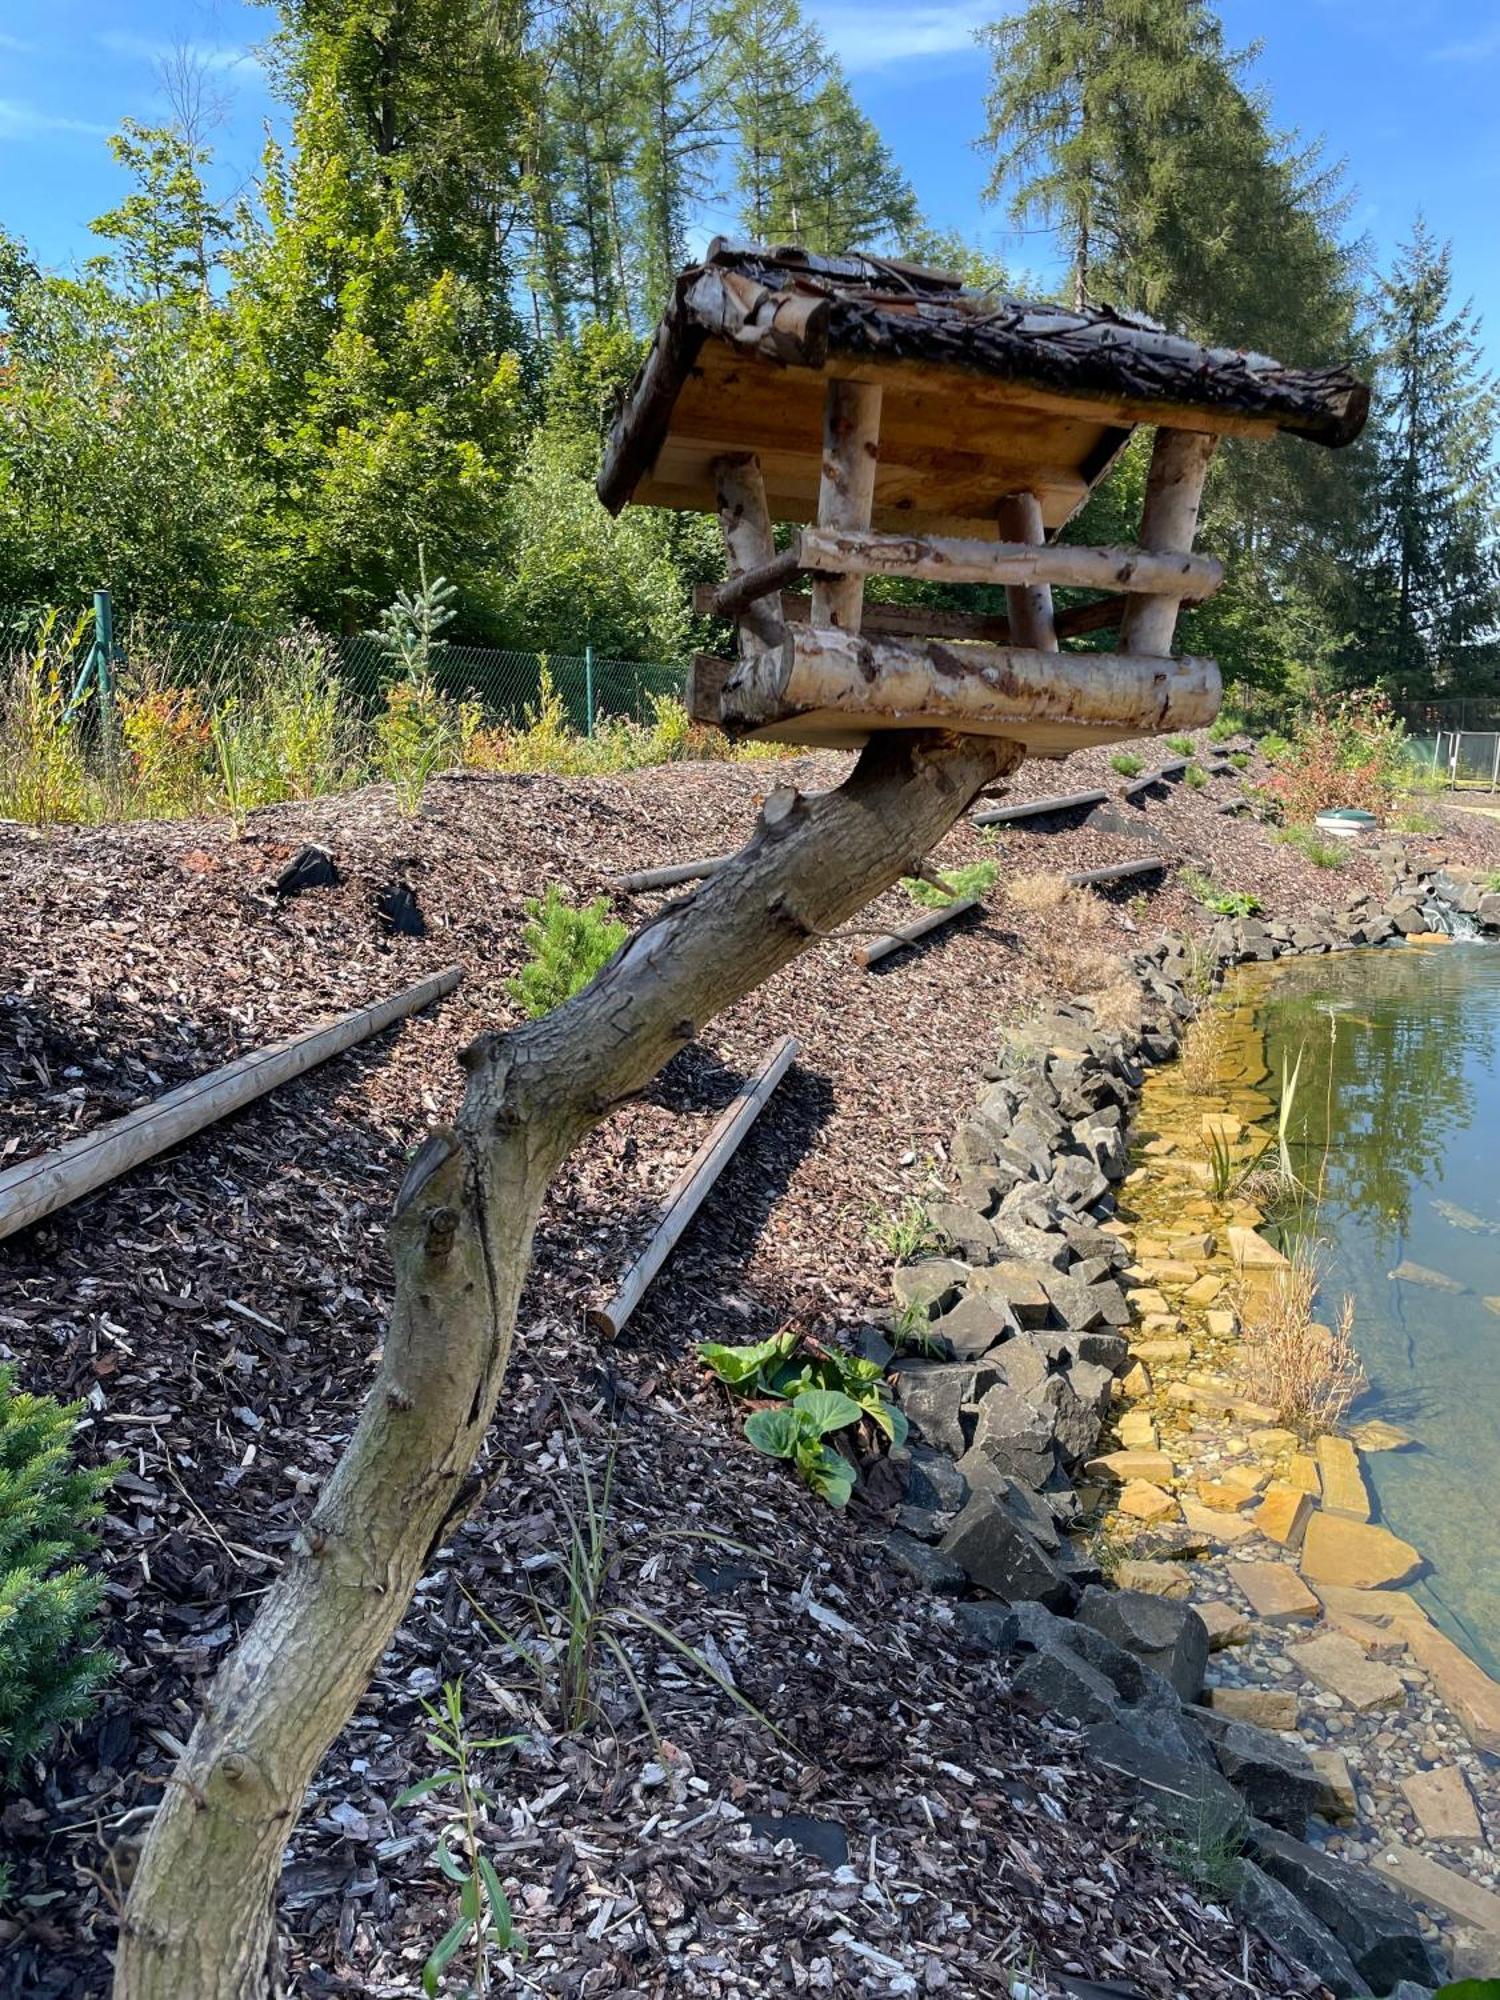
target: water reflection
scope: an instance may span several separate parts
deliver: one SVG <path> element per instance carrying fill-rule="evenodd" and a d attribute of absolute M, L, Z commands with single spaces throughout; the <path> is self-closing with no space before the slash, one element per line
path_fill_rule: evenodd
<path fill-rule="evenodd" d="M 1317 1220 L 1329 1303 L 1348 1291 L 1356 1301 L 1356 1337 L 1372 1386 L 1358 1413 L 1384 1416 L 1414 1433 L 1421 1450 L 1373 1455 L 1365 1465 L 1383 1520 L 1420 1548 L 1434 1569 L 1419 1591 L 1449 1631 L 1500 1673 L 1500 1520 L 1491 1496 L 1500 1462 L 1500 945 L 1454 945 L 1447 948 L 1370 952 L 1296 962 L 1269 981 L 1261 1011 L 1273 1076 L 1303 1058 L 1289 1132 L 1298 1172 L 1324 1196 Z"/>

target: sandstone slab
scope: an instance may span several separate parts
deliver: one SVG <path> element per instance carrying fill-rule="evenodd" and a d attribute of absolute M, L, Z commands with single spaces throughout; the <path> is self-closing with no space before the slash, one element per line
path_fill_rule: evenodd
<path fill-rule="evenodd" d="M 1257 1530 L 1268 1539 L 1294 1551 L 1300 1549 L 1308 1522 L 1314 1510 L 1314 1503 L 1311 1495 L 1286 1482 L 1274 1482 L 1267 1487 L 1252 1517 Z"/>
<path fill-rule="evenodd" d="M 1229 1338 L 1235 1333 L 1237 1324 L 1236 1317 L 1232 1311 L 1225 1309 L 1216 1309 L 1206 1312 L 1205 1323 L 1208 1333 L 1215 1338 Z"/>
<path fill-rule="evenodd" d="M 1359 1522 L 1368 1522 L 1371 1511 L 1370 1500 L 1359 1464 L 1357 1450 L 1349 1439 L 1333 1435 L 1323 1435 L 1316 1440 L 1315 1455 L 1322 1483 L 1322 1503 L 1325 1511 Z"/>
<path fill-rule="evenodd" d="M 1455 1766 L 1443 1766 L 1411 1773 L 1401 1781 L 1401 1787 L 1424 1833 L 1429 1839 L 1476 1847 L 1483 1843 L 1484 1837 L 1474 1800 L 1463 1773 Z"/>
<path fill-rule="evenodd" d="M 1248 1227 L 1231 1225 L 1225 1233 L 1230 1256 L 1237 1266 L 1260 1269 L 1277 1269 L 1285 1267 L 1288 1261 L 1285 1256 L 1256 1231 Z"/>
<path fill-rule="evenodd" d="M 1125 1448 L 1102 1454 L 1087 1461 L 1084 1468 L 1085 1476 L 1122 1485 L 1133 1480 L 1142 1480 L 1162 1485 L 1172 1478 L 1174 1470 L 1173 1461 L 1162 1451 L 1144 1448 Z"/>
<path fill-rule="evenodd" d="M 1120 1588 L 1134 1590 L 1169 1599 L 1185 1599 L 1190 1595 L 1191 1583 L 1187 1572 L 1178 1564 L 1128 1557 L 1117 1564 L 1114 1573 L 1114 1580 Z"/>
<path fill-rule="evenodd" d="M 1212 1599 L 1198 1603 L 1195 1607 L 1207 1631 L 1210 1652 L 1216 1652 L 1234 1646 L 1248 1643 L 1252 1635 L 1252 1626 L 1249 1618 L 1224 1600 Z"/>
<path fill-rule="evenodd" d="M 1276 1625 L 1300 1622 L 1315 1623 L 1321 1615 L 1321 1603 L 1290 1565 L 1282 1562 L 1232 1562 L 1227 1567 L 1232 1579 L 1248 1600 L 1256 1614 L 1263 1622 Z"/>
<path fill-rule="evenodd" d="M 1500 1685 L 1425 1618 L 1422 1623 L 1410 1622 L 1405 1627 L 1412 1657 L 1427 1671 L 1440 1698 L 1451 1709 L 1475 1747 L 1500 1757 Z"/>
<path fill-rule="evenodd" d="M 1127 1449 L 1141 1451 L 1155 1451 L 1158 1441 L 1157 1425 L 1147 1412 L 1131 1410 L 1119 1417 L 1116 1428 L 1122 1444 Z"/>
<path fill-rule="evenodd" d="M 1414 1577 L 1423 1566 L 1419 1551 L 1381 1526 L 1318 1512 L 1307 1525 L 1301 1557 L 1302 1574 L 1311 1581 L 1371 1588 L 1400 1584 Z"/>
<path fill-rule="evenodd" d="M 1286 1471 L 1286 1482 L 1309 1494 L 1314 1500 L 1321 1497 L 1321 1477 L 1315 1460 L 1310 1454 L 1298 1453 L 1291 1458 Z"/>
<path fill-rule="evenodd" d="M 1371 1857 L 1374 1870 L 1408 1896 L 1447 1912 L 1451 1916 L 1488 1934 L 1500 1934 L 1500 1897 L 1471 1879 L 1397 1842 L 1384 1845 Z"/>
<path fill-rule="evenodd" d="M 1196 1498 L 1215 1512 L 1234 1513 L 1249 1507 L 1258 1500 L 1265 1476 L 1234 1468 L 1212 1479 L 1200 1479 L 1196 1486 Z"/>
<path fill-rule="evenodd" d="M 1358 1713 L 1403 1704 L 1406 1690 L 1398 1674 L 1383 1663 L 1369 1659 L 1355 1642 L 1339 1632 L 1326 1632 L 1288 1650 L 1288 1656 L 1299 1669 Z"/>
<path fill-rule="evenodd" d="M 1152 1380 L 1146 1365 L 1137 1358 L 1120 1379 L 1121 1395 L 1130 1400 L 1137 1401 L 1149 1395 L 1152 1389 Z"/>
<path fill-rule="evenodd" d="M 1323 1784 L 1323 1797 L 1318 1809 L 1325 1818 L 1338 1821 L 1352 1821 L 1358 1819 L 1358 1798 L 1348 1759 L 1341 1750 L 1309 1747 L 1308 1755 Z"/>
<path fill-rule="evenodd" d="M 1253 1522 L 1244 1515 L 1217 1511 L 1185 1495 L 1180 1502 L 1182 1518 L 1189 1529 L 1213 1544 L 1233 1546 L 1253 1538 L 1256 1532 Z"/>
<path fill-rule="evenodd" d="M 1116 1503 L 1118 1511 L 1134 1519 L 1149 1523 L 1175 1517 L 1179 1505 L 1171 1494 L 1152 1482 L 1137 1478 L 1129 1481 L 1124 1487 Z"/>
<path fill-rule="evenodd" d="M 1207 1705 L 1215 1714 L 1273 1731 L 1289 1731 L 1296 1728 L 1299 1704 L 1295 1695 L 1283 1690 L 1226 1686 L 1210 1688 L 1207 1695 Z"/>

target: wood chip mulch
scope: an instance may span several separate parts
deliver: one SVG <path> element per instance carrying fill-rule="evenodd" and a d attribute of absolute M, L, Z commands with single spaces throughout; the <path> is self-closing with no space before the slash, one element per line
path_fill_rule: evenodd
<path fill-rule="evenodd" d="M 549 1196 L 478 1512 L 438 1557 L 364 1701 L 323 1764 L 290 1851 L 280 1904 L 297 1994 L 411 1995 L 452 1906 L 432 1853 L 443 1797 L 393 1811 L 395 1794 L 431 1769 L 420 1700 L 461 1675 L 473 1733 L 517 1740 L 482 1758 L 495 1800 L 485 1833 L 531 1951 L 512 1989 L 569 1995 L 1010 1993 L 1281 1994 L 1308 1989 L 1164 1864 L 1126 1794 L 1081 1764 L 1070 1733 L 1014 1705 L 994 1664 L 965 1656 L 945 1606 L 906 1587 L 873 1551 L 871 1513 L 835 1516 L 742 1442 L 737 1418 L 693 1361 L 697 1339 L 753 1340 L 787 1322 L 843 1337 L 886 1301 L 888 1264 L 871 1219 L 927 1187 L 1002 1025 L 1046 992 L 1045 926 L 996 895 L 984 917 L 872 976 L 852 966 L 849 940 L 821 945 L 724 1018 L 579 1151 Z M 0 1917 L 0 1991 L 45 2000 L 100 1995 L 136 1841 L 216 1666 L 250 1617 L 350 1431 L 379 1346 L 390 1287 L 384 1224 L 406 1157 L 459 1093 L 454 1053 L 477 1028 L 516 1019 L 504 982 L 522 960 L 523 902 L 556 880 L 575 899 L 606 892 L 609 873 L 733 848 L 771 783 L 836 783 L 842 759 L 680 766 L 613 779 L 437 779 L 417 820 L 401 820 L 386 789 L 256 814 L 244 840 L 220 822 L 0 834 L 7 917 L 0 1022 L 0 1165 L 85 1130 L 247 1049 L 460 961 L 465 981 L 441 1008 L 324 1067 L 0 1248 L 0 1358 L 15 1357 L 28 1387 L 86 1400 L 85 1454 L 126 1460 L 103 1531 L 107 1637 L 122 1664 L 101 1705 L 0 1808 L 14 1895 Z M 651 1227 L 653 1206 L 743 1076 L 786 1031 L 803 1052 L 619 1343 L 602 1350 L 583 1328 Z M 569 1519 L 613 1452 L 608 1632 L 633 1664 L 649 1720 L 606 1642 L 594 1661 L 590 1724 L 567 1727 L 547 1638 L 557 1627 Z M 1213 814 L 1219 781 L 1151 801 L 1140 817 L 1168 846 L 1255 885 L 1273 915 L 1346 893 L 1373 870 L 1358 861 L 1329 884 L 1257 826 Z M 997 855 L 1005 873 L 1132 858 L 1141 836 L 1064 825 L 953 834 L 939 863 Z M 279 903 L 267 883 L 306 840 L 331 849 L 344 881 Z M 1170 876 L 1148 907 L 1111 900 L 1115 949 L 1191 915 Z M 1097 753 L 1017 773 L 1012 798 L 1116 782 Z M 428 935 L 388 935 L 376 903 L 400 882 L 415 890 Z M 1500 852 L 1500 827 L 1457 821 L 1444 837 L 1455 860 Z M 912 909 L 896 891 L 860 921 L 885 929 Z M 664 1632 L 704 1655 L 718 1681 L 688 1663 Z M 646 897 L 615 904 L 632 921 L 658 906 Z M 736 1705 L 731 1683 L 793 1746 Z"/>

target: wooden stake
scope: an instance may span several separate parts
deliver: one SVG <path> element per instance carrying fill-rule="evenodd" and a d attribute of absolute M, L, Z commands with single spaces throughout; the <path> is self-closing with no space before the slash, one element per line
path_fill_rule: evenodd
<path fill-rule="evenodd" d="M 1100 885 L 1163 871 L 1165 864 L 1160 857 L 1112 864 L 1088 870 L 1077 871 L 1067 874 L 1066 879 L 1070 886 L 1085 887 Z"/>
<path fill-rule="evenodd" d="M 610 886 L 620 893 L 631 894 L 674 886 L 684 882 L 706 878 L 721 870 L 733 856 L 716 856 L 613 877 Z"/>
<path fill-rule="evenodd" d="M 1006 596 L 1012 644 L 1049 653 L 1058 651 L 1051 587 L 1043 582 L 1007 586 Z M 1040 547 L 1046 540 L 1040 500 L 1033 491 L 1020 491 L 1003 497 L 996 512 L 1001 539 Z"/>
<path fill-rule="evenodd" d="M 971 823 L 980 826 L 1009 824 L 1106 803 L 1109 795 L 1104 789 L 1041 798 L 970 814 Z"/>
<path fill-rule="evenodd" d="M 825 403 L 823 454 L 818 509 L 818 525 L 832 529 L 865 530 L 870 526 L 876 473 L 882 392 L 880 387 L 843 379 L 829 381 Z M 864 585 L 859 575 L 846 575 L 836 582 L 816 581 L 812 593 L 812 623 L 858 634 L 861 624 Z"/>
<path fill-rule="evenodd" d="M 889 955 L 915 942 L 932 931 L 979 907 L 982 899 L 977 896 L 969 896 L 928 912 L 908 925 L 892 933 L 881 936 L 856 949 L 853 955 L 854 963 L 867 969 Z"/>
<path fill-rule="evenodd" d="M 1162 428 L 1157 430 L 1142 516 L 1141 545 L 1149 555 L 1188 554 L 1192 549 L 1206 473 L 1218 441 L 1213 435 Z M 1126 608 L 1120 631 L 1121 652 L 1162 657 L 1171 651 L 1180 600 L 1171 597 L 1135 595 Z"/>
<path fill-rule="evenodd" d="M 282 1084 L 384 1030 L 388 1026 L 454 990 L 462 974 L 456 964 L 387 999 L 252 1052 L 100 1128 L 57 1146 L 0 1174 L 0 1240 L 36 1222 L 188 1138 Z"/>
<path fill-rule="evenodd" d="M 588 1312 L 588 1325 L 606 1339 L 618 1335 L 798 1052 L 799 1043 L 788 1035 L 778 1043 L 761 1069 L 745 1083 L 721 1114 L 696 1152 L 665 1195 L 656 1229 L 607 1306 Z"/>

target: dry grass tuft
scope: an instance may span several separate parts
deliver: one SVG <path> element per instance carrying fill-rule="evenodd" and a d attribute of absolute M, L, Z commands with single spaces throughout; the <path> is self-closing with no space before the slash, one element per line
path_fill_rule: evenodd
<path fill-rule="evenodd" d="M 1014 876 L 1006 885 L 1006 900 L 1033 915 L 1047 914 L 1062 909 L 1074 891 L 1063 874 L 1053 871 L 1040 871 Z"/>
<path fill-rule="evenodd" d="M 1242 1325 L 1245 1374 L 1251 1397 L 1274 1408 L 1279 1422 L 1307 1437 L 1333 1429 L 1366 1382 L 1353 1342 L 1354 1301 L 1346 1296 L 1332 1328 L 1316 1319 L 1317 1267 L 1308 1252 L 1298 1250 L 1289 1265 L 1261 1281 L 1241 1288 L 1237 1304 Z"/>
<path fill-rule="evenodd" d="M 1179 1058 L 1180 1074 L 1185 1085 L 1195 1093 L 1208 1093 L 1216 1085 L 1224 1062 L 1231 1026 L 1228 1014 L 1220 1007 L 1208 1006 L 1201 1011 L 1189 1026 L 1183 1041 Z"/>
<path fill-rule="evenodd" d="M 1119 956 L 1070 935 L 1046 939 L 1039 947 L 1039 955 L 1051 978 L 1070 996 L 1092 994 L 1123 982 L 1126 977 L 1123 962 Z"/>
<path fill-rule="evenodd" d="M 1115 960 L 1117 970 L 1115 976 L 1096 989 L 1085 994 L 1099 1027 L 1108 1035 L 1122 1035 L 1129 1031 L 1139 1031 L 1141 1020 L 1141 987 Z"/>

